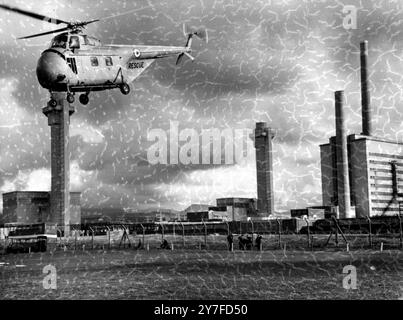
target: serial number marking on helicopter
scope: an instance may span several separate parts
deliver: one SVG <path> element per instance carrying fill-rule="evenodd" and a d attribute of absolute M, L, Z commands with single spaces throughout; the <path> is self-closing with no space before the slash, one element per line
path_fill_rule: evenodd
<path fill-rule="evenodd" d="M 144 68 L 144 62 L 130 62 L 128 65 L 128 67 L 129 69 Z"/>

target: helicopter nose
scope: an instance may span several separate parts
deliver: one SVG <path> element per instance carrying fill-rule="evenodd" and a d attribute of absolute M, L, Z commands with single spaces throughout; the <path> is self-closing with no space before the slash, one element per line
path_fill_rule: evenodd
<path fill-rule="evenodd" d="M 48 51 L 44 51 L 38 61 L 36 72 L 38 80 L 42 87 L 49 89 L 56 88 L 58 84 L 66 78 L 66 63 L 64 59 L 62 54 L 58 52 Z"/>

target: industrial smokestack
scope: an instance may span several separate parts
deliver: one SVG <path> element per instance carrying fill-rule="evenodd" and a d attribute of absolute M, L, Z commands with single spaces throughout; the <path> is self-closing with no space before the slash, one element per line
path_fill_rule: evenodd
<path fill-rule="evenodd" d="M 348 164 L 347 141 L 346 131 L 345 127 L 344 108 L 344 91 L 335 91 L 335 107 L 336 129 L 336 148 L 337 170 L 337 179 L 339 215 L 339 218 L 353 218 L 351 211 L 350 200 L 350 192 L 349 177 Z"/>
<path fill-rule="evenodd" d="M 256 160 L 257 180 L 258 210 L 260 216 L 274 214 L 274 201 L 273 178 L 273 165 L 272 144 L 272 140 L 274 137 L 274 130 L 268 127 L 266 122 L 256 123 L 255 136 Z"/>
<path fill-rule="evenodd" d="M 50 204 L 50 217 L 48 222 L 56 223 L 60 226 L 63 226 L 64 236 L 68 236 L 70 231 L 70 223 L 71 219 L 70 212 L 70 170 L 69 147 L 69 133 L 70 117 L 74 112 L 74 107 L 69 104 L 66 100 L 65 94 L 58 92 L 52 93 L 52 98 L 57 102 L 57 106 L 53 107 L 49 105 L 43 108 L 43 112 L 48 118 L 48 124 L 51 128 L 51 181 Z"/>
<path fill-rule="evenodd" d="M 360 42 L 360 53 L 361 75 L 361 91 L 362 113 L 362 134 L 369 136 L 372 134 L 372 123 L 371 114 L 370 99 L 368 78 L 367 69 L 368 47 L 368 41 Z"/>

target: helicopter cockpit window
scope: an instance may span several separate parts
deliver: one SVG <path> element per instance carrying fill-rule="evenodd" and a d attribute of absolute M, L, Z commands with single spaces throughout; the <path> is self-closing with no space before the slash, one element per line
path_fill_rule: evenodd
<path fill-rule="evenodd" d="M 92 57 L 90 58 L 91 62 L 91 65 L 94 66 L 98 66 L 98 61 L 97 57 Z"/>
<path fill-rule="evenodd" d="M 80 47 L 79 37 L 77 36 L 71 36 L 70 39 L 69 43 L 69 47 L 72 49 L 79 49 Z"/>
<path fill-rule="evenodd" d="M 83 36 L 84 40 L 84 44 L 87 45 L 94 46 L 96 45 L 96 41 L 92 38 L 86 35 Z"/>
<path fill-rule="evenodd" d="M 62 35 L 64 34 L 60 35 L 59 35 L 53 38 L 51 45 L 52 48 L 58 47 L 61 48 L 66 48 L 67 39 L 67 35 Z"/>
<path fill-rule="evenodd" d="M 113 65 L 112 58 L 113 57 L 105 57 L 105 62 L 106 66 L 112 66 Z"/>

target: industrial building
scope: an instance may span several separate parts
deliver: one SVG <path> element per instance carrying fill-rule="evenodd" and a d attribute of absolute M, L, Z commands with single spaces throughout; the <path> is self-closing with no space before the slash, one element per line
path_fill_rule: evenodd
<path fill-rule="evenodd" d="M 188 211 L 186 220 L 190 222 L 210 221 L 214 220 L 225 221 L 229 221 L 229 215 L 227 211 L 223 210 L 219 211 L 215 210 L 210 210 L 208 211 L 189 212 Z"/>
<path fill-rule="evenodd" d="M 316 220 L 317 219 L 323 219 L 330 215 L 331 209 L 331 207 L 319 206 L 311 206 L 313 207 L 309 207 L 302 209 L 292 209 L 290 210 L 291 218 L 300 218 L 307 217 L 307 218 Z"/>
<path fill-rule="evenodd" d="M 245 219 L 252 216 L 257 216 L 257 200 L 252 198 L 220 198 L 216 200 L 217 205 L 214 209 L 217 211 L 224 210 L 228 213 L 228 217 L 230 221 L 237 221 Z"/>
<path fill-rule="evenodd" d="M 26 191 L 13 191 L 15 192 L 3 193 L 3 206 L 2 223 L 21 223 L 30 224 L 46 222 L 54 222 L 51 212 L 50 196 L 50 192 Z M 81 192 L 70 192 L 70 224 L 81 224 L 81 207 L 80 202 Z"/>
<path fill-rule="evenodd" d="M 197 205 L 193 205 L 186 209 L 186 220 L 194 222 L 201 221 L 213 220 L 230 221 L 238 221 L 247 219 L 249 217 L 257 217 L 257 200 L 252 198 L 220 198 L 216 200 L 216 206 Z"/>
<path fill-rule="evenodd" d="M 53 98 L 57 103 L 56 107 L 49 104 L 42 109 L 43 113 L 47 118 L 51 133 L 51 192 L 23 191 L 16 191 L 3 194 L 3 223 L 19 222 L 22 223 L 40 223 L 42 222 L 55 223 L 64 229 L 64 234 L 69 234 L 69 225 L 81 223 L 80 192 L 69 192 L 70 186 L 69 140 L 69 131 L 70 117 L 75 111 L 74 107 L 69 104 L 65 99 L 65 94 L 59 92 L 52 93 Z"/>
<path fill-rule="evenodd" d="M 402 185 L 403 177 L 403 142 L 392 141 L 372 135 L 372 125 L 370 99 L 368 84 L 367 67 L 367 60 L 368 54 L 367 41 L 360 44 L 362 112 L 362 134 L 346 135 L 343 107 L 344 100 L 343 92 L 339 91 L 335 94 L 336 106 L 336 137 L 331 137 L 328 143 L 320 146 L 322 181 L 322 197 L 324 206 L 336 207 L 339 218 L 356 218 L 390 215 L 395 215 L 399 213 L 399 201 L 403 200 L 402 195 L 403 189 Z"/>

